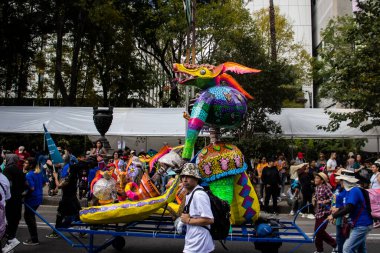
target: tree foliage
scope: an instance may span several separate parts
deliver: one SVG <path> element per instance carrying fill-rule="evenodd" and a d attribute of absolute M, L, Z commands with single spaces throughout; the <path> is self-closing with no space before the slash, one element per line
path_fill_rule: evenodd
<path fill-rule="evenodd" d="M 37 103 L 43 104 L 47 96 L 61 101 L 61 105 L 72 106 L 100 105 L 129 106 L 128 102 L 136 93 L 144 97 L 154 86 L 159 92 L 159 96 L 165 106 L 176 106 L 183 105 L 183 89 L 170 83 L 173 77 L 172 63 L 184 61 L 189 45 L 187 37 L 189 29 L 184 12 L 182 0 L 135 0 L 131 1 L 115 0 L 46 1 L 26 0 L 19 1 L 9 0 L 0 3 L 1 16 L 0 29 L 0 91 L 3 97 L 14 97 L 19 100 L 30 97 L 35 98 Z M 283 87 L 293 87 L 299 78 L 294 64 L 281 59 L 274 63 L 270 63 L 266 56 L 265 40 L 242 1 L 226 0 L 213 0 L 211 1 L 197 1 L 195 17 L 196 23 L 196 63 L 219 64 L 226 61 L 233 61 L 264 70 L 260 75 L 239 78 L 243 86 L 256 97 L 254 110 L 279 113 L 283 99 L 294 99 L 294 90 Z"/>
<path fill-rule="evenodd" d="M 340 17 L 331 21 L 323 32 L 323 45 L 320 51 L 320 61 L 316 63 L 317 68 L 316 75 L 320 84 L 320 97 L 325 98 L 329 98 L 333 101 L 332 106 L 337 104 L 346 108 L 356 109 L 348 113 L 336 113 L 328 112 L 331 120 L 328 126 L 324 126 L 325 129 L 333 131 L 339 128 L 341 122 L 347 121 L 349 126 L 354 127 L 360 127 L 361 131 L 366 131 L 376 126 L 380 126 L 380 104 L 378 101 L 380 94 L 380 57 L 379 53 L 380 47 L 380 1 L 369 0 L 367 1 L 360 1 L 358 6 L 360 9 L 353 17 L 349 16 Z"/>

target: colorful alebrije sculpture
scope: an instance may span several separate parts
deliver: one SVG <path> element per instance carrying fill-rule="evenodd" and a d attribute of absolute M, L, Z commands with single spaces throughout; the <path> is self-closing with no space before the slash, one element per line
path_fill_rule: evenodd
<path fill-rule="evenodd" d="M 190 159 L 194 150 L 194 145 L 200 131 L 205 124 L 215 128 L 232 128 L 238 126 L 244 118 L 247 108 L 247 99 L 253 99 L 237 82 L 234 78 L 226 73 L 228 71 L 239 74 L 254 73 L 260 72 L 260 70 L 249 68 L 236 63 L 227 62 L 218 66 L 206 65 L 190 65 L 174 64 L 173 68 L 176 73 L 179 73 L 179 77 L 187 76 L 188 78 L 177 80 L 182 84 L 195 86 L 201 89 L 200 95 L 196 100 L 192 109 L 188 123 L 188 127 L 184 149 L 182 155 L 183 159 Z M 216 142 L 202 149 L 198 155 L 196 162 L 201 174 L 203 182 L 208 183 L 212 192 L 217 196 L 227 201 L 231 204 L 232 224 L 238 224 L 251 221 L 258 217 L 259 211 L 259 206 L 256 194 L 253 187 L 245 173 L 247 167 L 244 161 L 244 157 L 241 151 L 234 145 Z"/>
<path fill-rule="evenodd" d="M 228 71 L 239 74 L 252 73 L 258 73 L 260 70 L 249 68 L 236 63 L 227 62 L 218 66 L 206 65 L 190 65 L 174 64 L 173 68 L 176 73 L 180 73 L 180 76 L 189 76 L 185 79 L 179 79 L 179 83 L 198 87 L 202 90 L 193 107 L 189 121 L 184 150 L 182 154 L 182 158 L 190 159 L 194 149 L 194 145 L 200 131 L 206 122 L 210 126 L 227 127 L 235 127 L 241 123 L 247 110 L 247 104 L 246 100 L 252 98 L 237 82 L 234 78 L 226 73 Z"/>

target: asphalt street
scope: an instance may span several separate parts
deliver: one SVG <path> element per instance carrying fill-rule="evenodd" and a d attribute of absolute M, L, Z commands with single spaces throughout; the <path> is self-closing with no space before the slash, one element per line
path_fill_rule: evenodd
<path fill-rule="evenodd" d="M 122 252 L 135 253 L 152 252 L 159 253 L 182 252 L 184 240 L 180 239 L 143 238 L 139 237 L 125 237 L 126 244 L 122 251 L 109 247 L 101 252 Z M 34 251 L 43 252 L 55 252 L 59 253 L 76 252 L 85 252 L 85 249 L 72 248 L 67 242 L 62 239 L 49 239 L 44 236 L 50 233 L 50 228 L 43 222 L 37 218 L 40 245 L 34 246 L 25 246 L 21 244 L 15 249 L 15 253 L 30 252 Z M 253 243 L 249 242 L 227 242 L 228 252 L 236 252 L 240 253 L 253 252 L 260 252 L 255 250 Z M 367 241 L 368 253 L 374 253 L 379 251 L 376 248 L 380 246 L 380 229 L 374 229 L 371 233 Z M 38 211 L 50 224 L 54 225 L 57 206 L 45 205 L 41 205 Z M 314 229 L 314 220 L 310 220 L 305 218 L 298 218 L 297 223 L 310 237 Z M 21 241 L 28 239 L 28 231 L 25 222 L 22 220 L 20 224 L 17 237 Z M 307 252 L 314 252 L 315 248 L 313 244 L 304 244 L 294 252 L 306 253 Z M 279 252 L 291 252 L 297 244 L 283 244 Z M 96 244 L 101 244 L 110 237 L 101 235 L 95 237 Z M 217 241 L 215 253 L 221 253 L 226 252 Z M 293 216 L 285 215 L 278 216 L 283 220 L 290 220 Z M 330 224 L 327 230 L 334 235 L 334 227 Z M 331 252 L 331 247 L 325 246 L 325 252 Z"/>

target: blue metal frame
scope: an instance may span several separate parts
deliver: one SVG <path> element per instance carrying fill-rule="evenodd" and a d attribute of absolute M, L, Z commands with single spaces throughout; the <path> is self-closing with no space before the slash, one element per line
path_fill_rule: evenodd
<path fill-rule="evenodd" d="M 184 239 L 184 235 L 177 234 L 174 227 L 174 223 L 170 217 L 153 216 L 146 220 L 134 222 L 122 225 L 116 224 L 92 225 L 80 222 L 74 222 L 70 228 L 56 228 L 50 224 L 47 220 L 36 211 L 32 209 L 26 204 L 24 205 L 30 208 L 43 222 L 44 222 L 61 237 L 73 248 L 84 248 L 87 252 L 92 253 L 99 252 L 111 245 L 117 237 L 125 237 L 123 236 L 138 237 L 167 238 L 180 239 Z M 315 235 L 327 220 L 315 231 L 313 237 L 309 237 L 296 223 L 296 219 L 298 215 L 306 206 L 298 211 L 293 221 L 278 221 L 279 226 L 271 226 L 276 231 L 269 237 L 257 237 L 254 226 L 255 225 L 249 224 L 238 226 L 232 226 L 232 231 L 225 241 L 240 241 L 266 243 L 294 243 L 298 244 L 290 251 L 293 252 L 303 244 L 309 243 L 313 243 L 315 239 Z M 110 235 L 111 237 L 104 243 L 98 246 L 94 244 L 94 235 Z M 88 234 L 89 238 L 88 242 L 84 243 L 82 238 L 77 237 L 76 233 Z M 78 242 L 75 242 L 64 234 L 69 233 Z"/>

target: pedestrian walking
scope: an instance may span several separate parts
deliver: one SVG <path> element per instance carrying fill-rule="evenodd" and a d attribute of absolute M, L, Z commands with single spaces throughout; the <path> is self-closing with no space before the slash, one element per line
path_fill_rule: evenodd
<path fill-rule="evenodd" d="M 24 201 L 25 205 L 24 210 L 24 219 L 27 225 L 30 236 L 31 237 L 22 243 L 25 245 L 30 246 L 34 246 L 39 244 L 35 212 L 42 203 L 43 199 L 43 187 L 46 183 L 40 169 L 37 165 L 36 159 L 30 156 L 24 163 L 24 173 L 26 173 L 26 183 L 27 189 L 25 193 Z"/>
<path fill-rule="evenodd" d="M 325 221 L 329 214 L 330 214 L 331 200 L 333 196 L 327 175 L 321 171 L 320 173 L 316 174 L 314 179 L 316 187 L 315 192 L 315 205 L 314 205 L 316 209 L 315 214 L 315 232 L 319 228 L 321 224 Z M 329 235 L 326 231 L 327 223 L 325 223 L 319 230 L 316 235 L 315 240 L 316 251 L 313 253 L 320 253 L 324 252 L 323 241 L 333 247 L 333 253 L 337 253 L 337 245 L 336 240 Z"/>
<path fill-rule="evenodd" d="M 204 189 L 199 184 L 201 177 L 194 163 L 186 163 L 183 167 L 183 169 L 180 175 L 184 187 L 188 192 L 186 199 L 186 204 L 187 206 L 191 198 L 191 200 L 188 213 L 182 213 L 181 220 L 186 226 L 185 246 L 183 252 L 186 253 L 205 253 L 212 252 L 215 247 L 213 240 L 209 231 L 210 225 L 215 221 L 211 209 L 210 199 L 206 192 L 196 189 Z M 209 229 L 205 228 L 206 225 Z"/>
<path fill-rule="evenodd" d="M 342 217 L 348 213 L 352 228 L 343 246 L 343 253 L 352 253 L 356 252 L 367 253 L 366 244 L 367 235 L 372 228 L 373 221 L 368 207 L 370 206 L 369 199 L 365 197 L 365 191 L 361 189 L 357 185 L 358 179 L 355 178 L 355 174 L 351 171 L 342 171 L 341 175 L 336 178 L 342 180 L 344 188 L 347 192 L 345 197 L 345 201 L 344 206 L 340 208 L 333 213 L 327 218 L 331 221 L 335 218 Z"/>
<path fill-rule="evenodd" d="M 15 154 L 7 154 L 5 158 L 6 164 L 4 170 L 4 174 L 8 179 L 10 183 L 11 198 L 6 201 L 6 207 L 5 205 L 6 213 L 7 224 L 6 233 L 6 243 L 2 250 L 3 253 L 7 253 L 17 246 L 21 242 L 16 238 L 16 234 L 18 227 L 20 219 L 21 221 L 22 207 L 22 194 L 25 189 L 25 176 L 22 170 L 19 169 L 18 165 L 19 157 Z"/>

